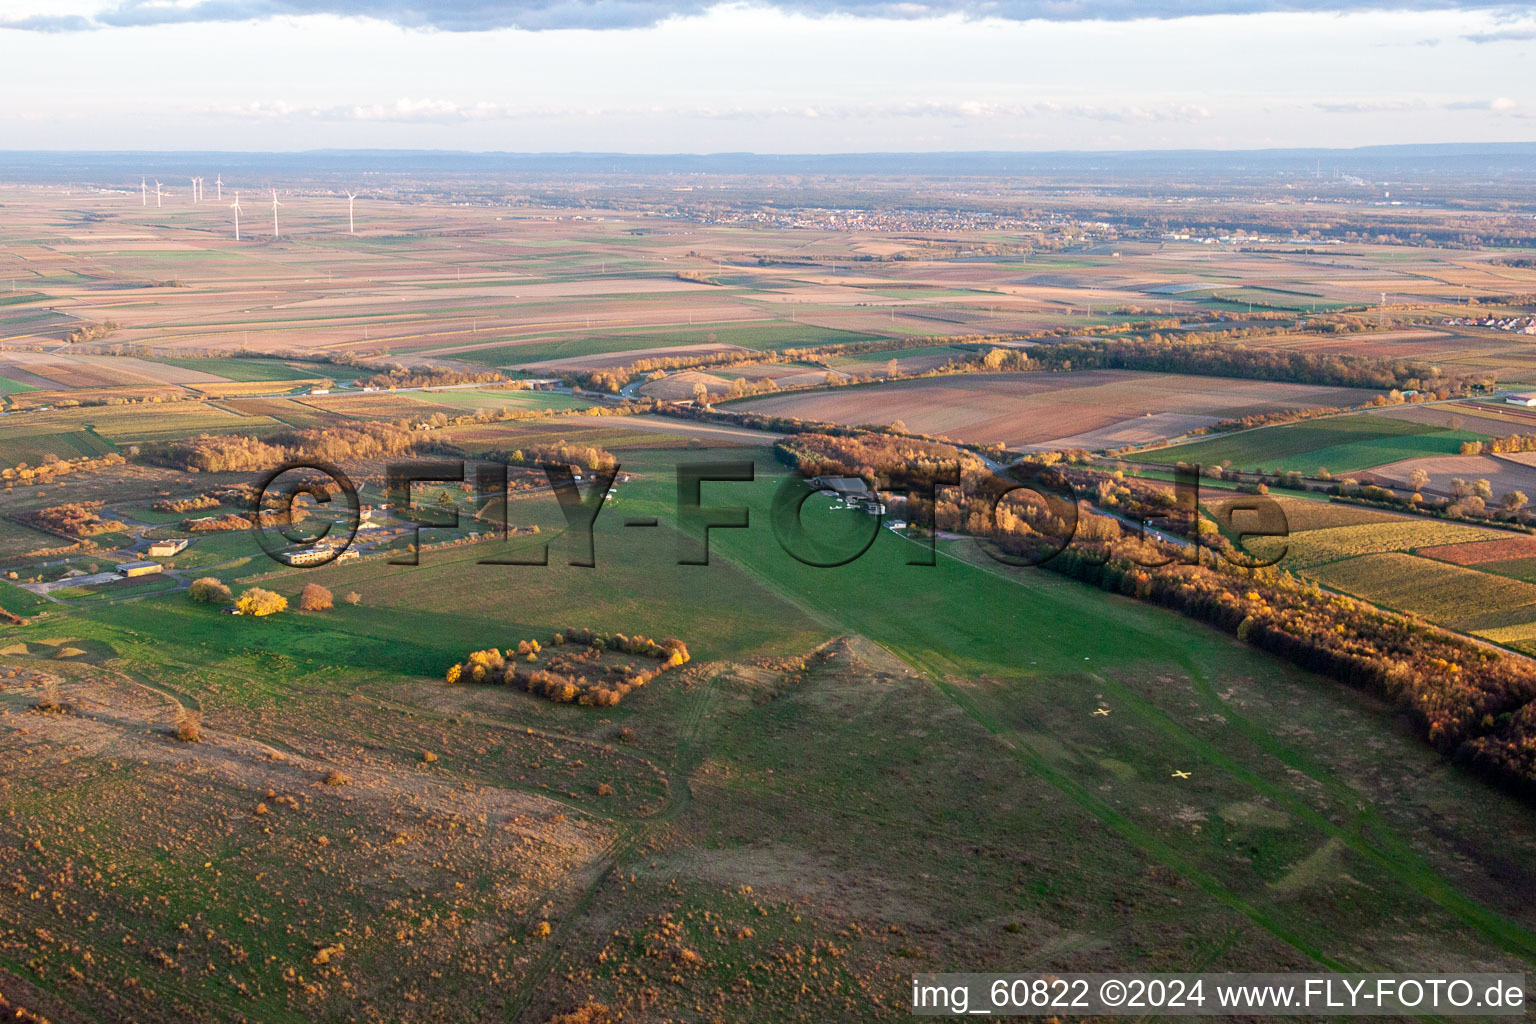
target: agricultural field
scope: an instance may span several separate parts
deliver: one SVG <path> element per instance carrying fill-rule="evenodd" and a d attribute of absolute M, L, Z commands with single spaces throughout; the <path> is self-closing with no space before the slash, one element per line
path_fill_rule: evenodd
<path fill-rule="evenodd" d="M 1173 436 L 1226 419 L 1258 412 L 1359 403 L 1370 394 L 1358 390 L 1125 371 L 1089 371 L 1074 373 L 972 374 L 756 398 L 730 403 L 730 409 L 850 425 L 904 423 L 909 430 L 964 442 L 1023 447 L 1104 447 Z"/>
<path fill-rule="evenodd" d="M 509 409 L 532 412 L 557 410 L 561 411 L 591 408 L 592 402 L 572 395 L 522 390 L 461 389 L 457 390 L 439 390 L 412 395 L 413 399 L 428 405 L 434 405 L 464 413 Z"/>
<path fill-rule="evenodd" d="M 220 433 L 235 432 L 259 434 L 280 427 L 276 421 L 264 416 L 237 414 L 207 403 L 185 402 L 154 405 L 142 409 L 130 406 L 90 407 L 77 410 L 72 414 L 83 426 L 120 445 L 146 441 L 183 439 L 201 433 Z M 64 417 L 52 416 L 51 421 Z"/>
<path fill-rule="evenodd" d="M 1418 548 L 1505 538 L 1508 533 L 1482 527 L 1408 517 L 1399 517 L 1390 521 L 1306 529 L 1293 523 L 1291 535 L 1282 540 L 1290 551 L 1283 564 L 1294 571 L 1310 571 L 1332 562 L 1365 554 L 1392 552 L 1410 552 Z M 1279 538 L 1254 539 L 1253 544 L 1272 545 L 1282 543 Z"/>
<path fill-rule="evenodd" d="M 1272 499 L 1281 507 L 1291 532 L 1303 532 L 1337 527 L 1413 522 L 1410 518 L 1399 513 L 1340 502 L 1334 502 L 1317 498 L 1301 498 L 1283 495 L 1271 495 Z M 1212 486 L 1210 481 L 1201 480 L 1201 492 Z"/>
<path fill-rule="evenodd" d="M 336 374 L 343 369 L 314 363 L 298 363 L 276 360 L 227 357 L 201 358 L 178 358 L 162 356 L 154 360 L 159 363 L 221 378 L 227 381 L 246 382 L 308 381 Z"/>
<path fill-rule="evenodd" d="M 1506 493 L 1517 492 L 1536 496 L 1536 467 L 1529 462 L 1534 456 L 1530 453 L 1518 453 L 1513 455 L 1441 456 L 1408 459 L 1370 468 L 1362 476 L 1396 487 L 1406 487 L 1411 475 L 1421 469 L 1429 476 L 1429 483 L 1421 490 L 1440 495 L 1451 495 L 1454 489 L 1451 481 L 1459 479 L 1470 483 L 1485 479 L 1490 486 L 1494 502 Z"/>
<path fill-rule="evenodd" d="M 0 424 L 0 464 L 9 467 L 23 464 L 38 465 L 48 460 L 48 456 L 65 459 L 99 455 L 115 450 L 113 444 L 107 439 L 87 429 L 75 429 L 48 421 L 23 422 L 21 417 L 13 417 Z"/>
<path fill-rule="evenodd" d="M 1467 371 L 1492 374 L 1501 384 L 1529 386 L 1536 383 L 1536 350 L 1527 339 L 1489 330 L 1437 324 L 1431 327 L 1372 331 L 1328 337 L 1280 337 L 1259 341 L 1262 346 L 1286 350 L 1410 359 Z"/>
<path fill-rule="evenodd" d="M 8 378 L 0 377 L 0 396 L 6 396 L 23 393 L 40 389 L 38 385 L 25 383 Z"/>
<path fill-rule="evenodd" d="M 1527 558 L 1536 558 L 1536 537 L 1515 536 L 1502 538 L 1490 538 L 1477 541 L 1421 548 L 1418 553 L 1422 555 L 1462 566 L 1479 566 L 1504 563 Z"/>
<path fill-rule="evenodd" d="M 246 417 L 266 417 L 295 429 L 305 429 L 345 423 L 356 415 L 352 410 L 326 409 L 316 405 L 312 401 L 302 401 L 292 398 L 281 397 L 277 398 L 233 398 L 216 402 L 216 406 Z M 387 413 L 395 410 L 382 404 L 376 407 L 376 411 Z M 392 418 L 386 415 L 382 418 Z"/>
<path fill-rule="evenodd" d="M 1330 587 L 1385 607 L 1420 616 L 1432 622 L 1480 633 L 1489 628 L 1507 629 L 1516 622 L 1536 625 L 1536 584 L 1395 552 L 1386 552 L 1346 558 L 1308 569 L 1307 573 Z M 1492 628 L 1493 620 L 1501 624 Z"/>
<path fill-rule="evenodd" d="M 439 410 L 422 400 L 423 394 L 398 395 L 391 393 L 317 396 L 293 399 L 294 404 L 313 410 L 324 418 L 342 417 L 363 420 L 391 420 L 427 416 Z"/>
<path fill-rule="evenodd" d="M 1343 504 L 1277 496 L 1287 520 L 1288 534 L 1279 538 L 1248 538 L 1243 547 L 1262 559 L 1280 556 L 1279 567 L 1360 599 L 1497 642 L 1536 639 L 1536 538 L 1506 530 L 1422 518 Z"/>
<path fill-rule="evenodd" d="M 1148 451 L 1131 456 L 1135 461 L 1168 466 L 1181 461 L 1201 465 L 1227 465 L 1240 469 L 1274 472 L 1297 471 L 1312 477 L 1324 468 L 1335 476 L 1367 470 L 1386 463 L 1432 455 L 1454 455 L 1464 441 L 1486 439 L 1486 435 L 1449 427 L 1433 426 L 1373 413 L 1337 416 L 1253 429 Z"/>
<path fill-rule="evenodd" d="M 1500 437 L 1536 431 L 1536 416 L 1532 415 L 1533 410 L 1473 401 L 1461 401 L 1428 405 L 1405 405 L 1381 410 L 1373 414 L 1378 417 L 1399 419 L 1434 427 L 1441 427 L 1494 437 Z"/>
<path fill-rule="evenodd" d="M 705 327 L 576 337 L 558 340 L 533 340 L 521 344 L 468 348 L 452 354 L 465 362 L 528 368 L 541 371 L 568 369 L 601 369 L 630 363 L 644 358 L 678 356 L 706 350 L 727 351 L 741 349 L 774 351 L 791 348 L 874 341 L 875 335 L 798 323 L 765 324 L 764 323 L 722 323 Z"/>

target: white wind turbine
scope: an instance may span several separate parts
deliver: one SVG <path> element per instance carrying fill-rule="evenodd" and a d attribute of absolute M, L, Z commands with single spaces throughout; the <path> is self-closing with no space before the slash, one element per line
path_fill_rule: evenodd
<path fill-rule="evenodd" d="M 198 200 L 198 179 L 195 177 L 190 178 L 192 202 L 196 204 Z"/>
<path fill-rule="evenodd" d="M 221 175 L 216 175 L 216 201 L 222 201 L 222 186 Z"/>
<path fill-rule="evenodd" d="M 349 203 L 349 234 L 355 235 L 355 226 L 353 216 L 353 204 L 358 194 L 347 192 Z"/>
<path fill-rule="evenodd" d="M 147 186 L 146 179 L 141 175 L 141 206 L 147 207 Z"/>
<path fill-rule="evenodd" d="M 235 199 L 231 207 L 234 213 L 234 220 L 235 240 L 240 240 L 239 216 L 241 211 L 238 190 L 235 194 Z"/>
<path fill-rule="evenodd" d="M 280 238 L 278 222 L 278 208 L 281 204 L 278 201 L 274 187 L 272 190 L 272 202 L 274 225 L 274 238 Z"/>
<path fill-rule="evenodd" d="M 157 208 L 162 207 L 162 197 L 161 184 L 157 179 L 156 184 Z"/>

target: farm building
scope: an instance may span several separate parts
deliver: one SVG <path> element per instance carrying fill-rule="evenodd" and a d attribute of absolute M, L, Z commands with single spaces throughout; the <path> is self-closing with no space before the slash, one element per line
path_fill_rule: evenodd
<path fill-rule="evenodd" d="M 851 503 L 872 501 L 876 498 L 865 481 L 856 477 L 816 477 L 809 481 L 810 485 L 820 491 L 829 491 Z"/>
<path fill-rule="evenodd" d="M 299 567 L 321 563 L 334 559 L 336 555 L 329 545 L 318 545 L 313 547 L 297 550 L 286 556 L 289 566 Z"/>
<path fill-rule="evenodd" d="M 154 558 L 172 557 L 185 549 L 190 542 L 186 539 L 170 539 L 153 542 L 147 550 L 148 555 Z"/>
<path fill-rule="evenodd" d="M 115 567 L 118 574 L 125 578 L 131 578 L 153 574 L 160 572 L 162 568 L 160 564 L 152 561 L 136 561 L 119 564 Z"/>
<path fill-rule="evenodd" d="M 1527 392 L 1506 396 L 1505 401 L 1509 404 L 1531 407 L 1536 407 L 1536 392 Z"/>

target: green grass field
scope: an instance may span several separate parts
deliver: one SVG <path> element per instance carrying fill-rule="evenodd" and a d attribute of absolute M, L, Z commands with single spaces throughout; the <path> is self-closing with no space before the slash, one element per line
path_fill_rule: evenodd
<path fill-rule="evenodd" d="M 79 422 L 44 420 L 38 415 L 17 415 L 0 422 L 0 466 L 12 466 L 20 464 L 39 465 L 50 455 L 63 459 L 100 455 L 114 450 L 109 440 L 89 430 L 80 428 Z"/>
<path fill-rule="evenodd" d="M 567 394 L 531 391 L 465 389 L 412 393 L 410 397 L 426 403 L 443 406 L 463 412 L 486 410 L 514 409 L 531 411 L 566 410 L 590 408 L 596 403 Z"/>
<path fill-rule="evenodd" d="M 493 366 L 510 365 L 634 350 L 717 343 L 767 350 L 849 343 L 876 340 L 874 335 L 790 322 L 768 324 L 699 326 L 692 328 L 675 328 L 602 335 L 580 336 L 454 353 L 453 358 Z"/>
<path fill-rule="evenodd" d="M 238 382 L 276 381 L 310 379 L 320 376 L 333 376 L 346 370 L 341 367 L 333 367 L 321 364 L 300 364 L 296 367 L 284 361 L 233 357 L 215 358 L 188 358 L 154 357 L 151 361 L 186 369 L 217 375 Z M 349 376 L 357 371 L 347 371 Z"/>
<path fill-rule="evenodd" d="M 1485 435 L 1446 428 L 1432 427 L 1370 414 L 1358 414 L 1266 427 L 1145 452 L 1132 457 L 1136 461 L 1167 466 L 1180 461 L 1209 465 L 1229 463 L 1236 468 L 1313 473 L 1321 466 L 1336 475 L 1414 457 L 1457 454 L 1463 441 L 1485 439 Z"/>
<path fill-rule="evenodd" d="M 933 356 L 951 357 L 957 359 L 973 354 L 975 350 L 967 347 L 945 345 L 941 346 L 929 346 L 889 351 L 861 352 L 835 357 L 835 364 L 883 364 L 894 358 Z"/>
<path fill-rule="evenodd" d="M 16 394 L 40 390 L 38 387 L 20 382 L 4 377 L 0 377 L 0 395 L 7 395 Z"/>

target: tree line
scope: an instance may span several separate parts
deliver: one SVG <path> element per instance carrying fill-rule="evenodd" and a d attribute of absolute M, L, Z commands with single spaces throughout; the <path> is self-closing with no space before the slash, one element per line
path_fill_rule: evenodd
<path fill-rule="evenodd" d="M 1227 377 L 1353 388 L 1414 390 L 1441 398 L 1493 387 L 1496 381 L 1490 373 L 1450 376 L 1437 366 L 1412 360 L 1321 352 L 1311 352 L 1230 345 L 1204 339 L 1186 340 L 1153 335 L 1146 338 L 1118 339 L 1072 339 L 1020 349 L 993 348 L 965 362 L 965 368 L 986 372 L 1056 370 L 1117 369 Z"/>

